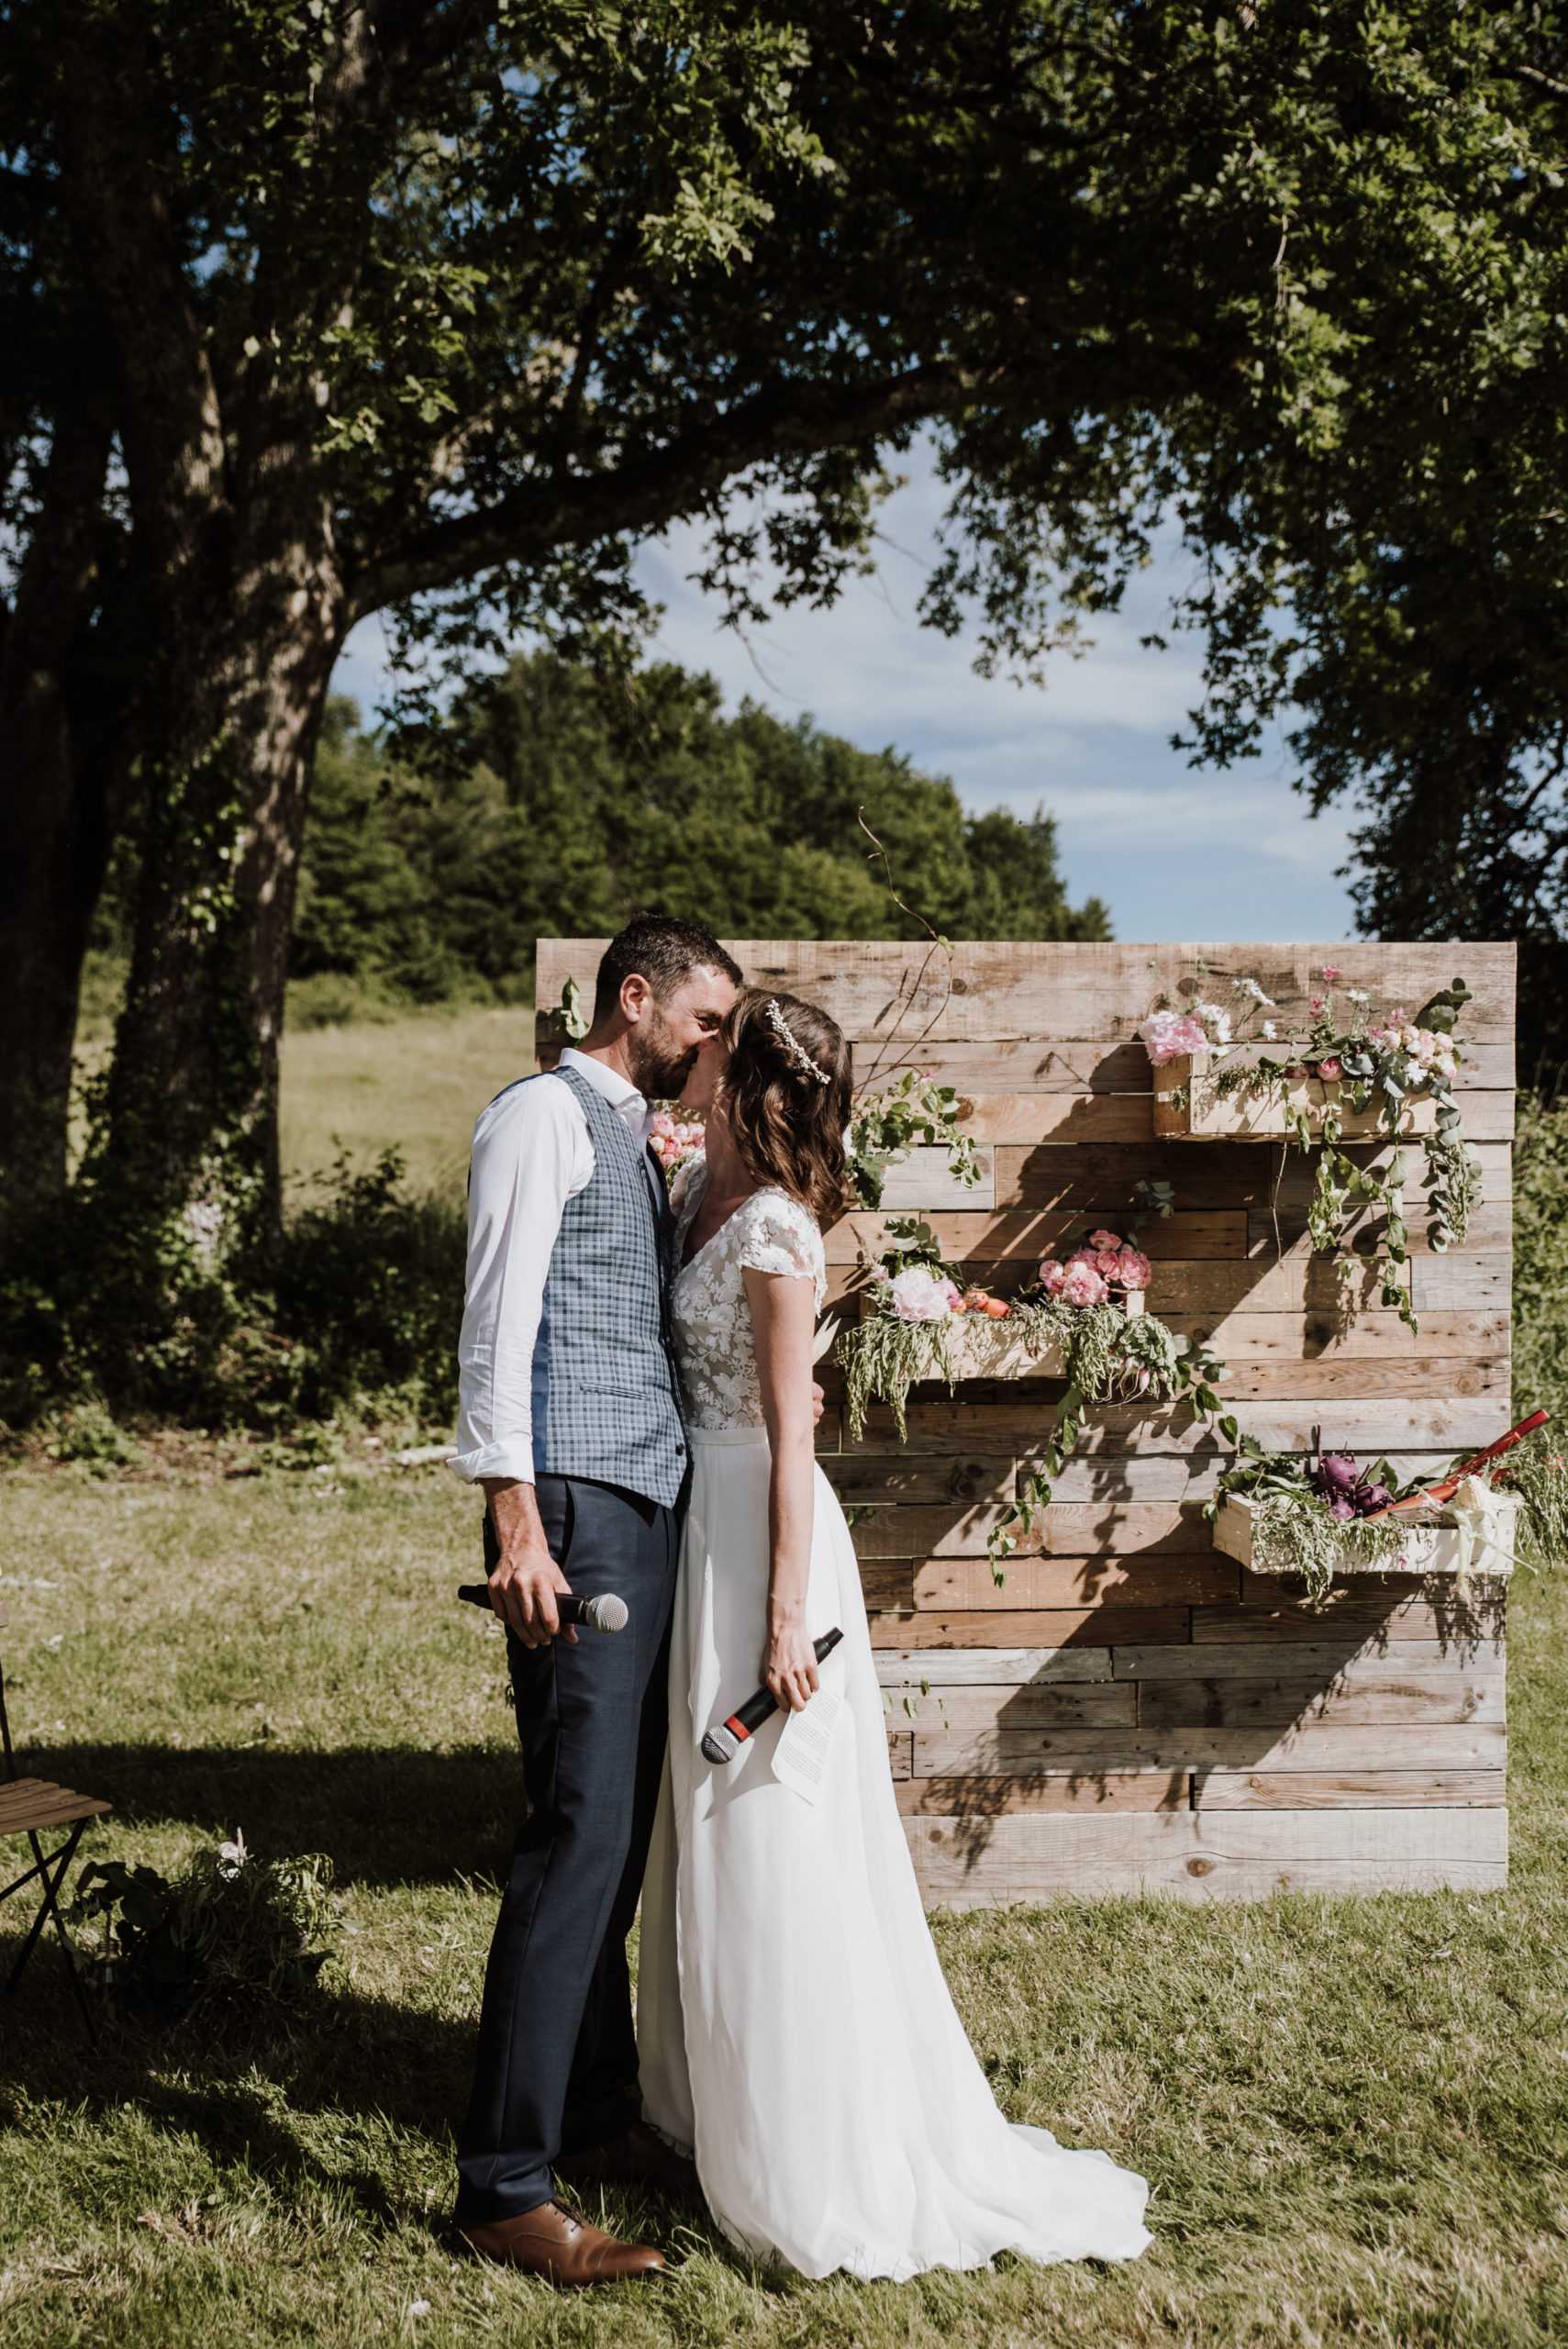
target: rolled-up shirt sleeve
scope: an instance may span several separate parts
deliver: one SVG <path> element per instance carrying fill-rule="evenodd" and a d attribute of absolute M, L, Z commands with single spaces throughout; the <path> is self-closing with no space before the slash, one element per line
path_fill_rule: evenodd
<path fill-rule="evenodd" d="M 546 1076 L 511 1087 L 480 1115 L 474 1132 L 471 1162 L 465 1303 L 460 1340 L 456 1474 L 470 1482 L 488 1477 L 533 1481 L 533 1367 L 547 1276 L 565 1204 L 592 1179 L 595 1161 L 585 1117 L 568 1086 Z"/>

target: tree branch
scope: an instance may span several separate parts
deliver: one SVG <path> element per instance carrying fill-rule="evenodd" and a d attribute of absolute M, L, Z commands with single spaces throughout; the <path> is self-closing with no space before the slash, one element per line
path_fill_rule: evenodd
<path fill-rule="evenodd" d="M 853 445 L 919 421 L 1001 382 L 1006 371 L 940 362 L 827 397 L 808 385 L 771 390 L 734 410 L 607 473 L 541 479 L 472 514 L 454 516 L 370 553 L 349 569 L 350 621 L 414 595 L 439 591 L 495 565 L 541 556 L 550 549 L 659 527 L 690 511 L 737 474 L 767 458 Z"/>

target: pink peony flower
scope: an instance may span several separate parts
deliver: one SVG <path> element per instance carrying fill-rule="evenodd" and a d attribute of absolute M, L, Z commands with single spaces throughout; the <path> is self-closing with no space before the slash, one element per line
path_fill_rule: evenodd
<path fill-rule="evenodd" d="M 1115 1279 L 1118 1275 L 1119 1262 L 1119 1246 L 1097 1250 L 1092 1258 L 1095 1270 L 1106 1280 Z"/>
<path fill-rule="evenodd" d="M 1048 1296 L 1056 1297 L 1062 1293 L 1066 1275 L 1065 1266 L 1058 1260 L 1048 1258 L 1040 1262 L 1039 1268 L 1040 1282 Z"/>
<path fill-rule="evenodd" d="M 1091 1263 L 1075 1258 L 1067 1267 L 1062 1292 L 1065 1300 L 1075 1307 L 1088 1308 L 1106 1302 L 1108 1295 L 1106 1285 Z"/>
<path fill-rule="evenodd" d="M 1340 1080 L 1342 1074 L 1341 1063 L 1337 1057 L 1329 1057 L 1320 1062 L 1318 1066 L 1318 1074 L 1323 1081 L 1332 1083 Z"/>
<path fill-rule="evenodd" d="M 1322 978 L 1325 983 L 1330 984 L 1342 974 L 1340 967 L 1332 965 L 1325 965 L 1322 969 Z"/>
<path fill-rule="evenodd" d="M 1116 1277 L 1123 1288 L 1131 1291 L 1140 1291 L 1149 1288 L 1151 1277 L 1151 1266 L 1147 1257 L 1129 1244 L 1120 1249 Z"/>
<path fill-rule="evenodd" d="M 910 1266 L 892 1279 L 889 1285 L 894 1309 L 900 1318 L 909 1321 L 934 1321 L 950 1317 L 961 1295 L 951 1282 L 921 1266 Z"/>
<path fill-rule="evenodd" d="M 1118 1251 L 1123 1244 L 1119 1236 L 1103 1228 L 1091 1233 L 1088 1244 L 1095 1251 Z"/>
<path fill-rule="evenodd" d="M 1151 1063 L 1157 1067 L 1205 1049 L 1208 1041 L 1198 1020 L 1187 1015 L 1167 1010 L 1154 1013 L 1139 1029 L 1138 1033 L 1145 1042 Z"/>

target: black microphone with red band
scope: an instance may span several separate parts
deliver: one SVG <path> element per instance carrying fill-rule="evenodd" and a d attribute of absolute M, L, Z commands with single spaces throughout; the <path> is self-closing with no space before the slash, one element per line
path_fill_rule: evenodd
<path fill-rule="evenodd" d="M 772 1690 L 763 1685 L 719 1727 L 710 1730 L 701 1740 L 701 1751 L 705 1757 L 717 1765 L 727 1764 L 779 1707 Z M 814 1651 L 818 1664 L 842 1641 L 842 1629 L 835 1628 L 814 1642 Z"/>
<path fill-rule="evenodd" d="M 630 1615 L 625 1600 L 614 1595 L 584 1598 L 573 1593 L 558 1591 L 554 1595 L 559 1622 L 585 1625 L 602 1633 L 616 1633 L 625 1628 Z M 484 1583 L 459 1586 L 458 1595 L 461 1600 L 493 1610 L 490 1586 Z"/>

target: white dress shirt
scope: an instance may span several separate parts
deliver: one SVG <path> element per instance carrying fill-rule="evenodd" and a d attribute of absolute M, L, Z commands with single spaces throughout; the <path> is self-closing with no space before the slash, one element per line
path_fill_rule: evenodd
<path fill-rule="evenodd" d="M 486 1107 L 475 1123 L 471 1160 L 465 1305 L 459 1344 L 460 1392 L 454 1472 L 470 1482 L 488 1477 L 534 1482 L 532 1363 L 550 1264 L 566 1202 L 587 1186 L 596 1163 L 584 1109 L 570 1087 L 550 1075 L 515 1084 Z M 658 1178 L 645 1150 L 651 1117 L 643 1095 L 603 1063 L 568 1047 L 561 1059 L 600 1093 L 623 1119 L 643 1157 L 651 1190 Z"/>

